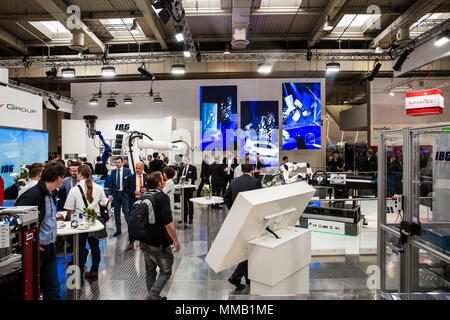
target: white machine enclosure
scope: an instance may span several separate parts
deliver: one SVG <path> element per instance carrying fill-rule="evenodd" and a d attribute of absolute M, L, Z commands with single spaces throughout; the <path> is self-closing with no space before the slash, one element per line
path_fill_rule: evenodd
<path fill-rule="evenodd" d="M 282 229 L 295 225 L 315 192 L 315 189 L 306 183 L 302 182 L 289 184 L 239 193 L 208 253 L 205 260 L 212 269 L 217 273 L 222 271 L 248 259 L 252 252 L 254 245 L 249 244 L 249 242 L 269 233 L 265 229 L 269 226 L 275 232 L 279 231 L 283 233 Z M 300 252 L 296 251 L 291 254 L 303 254 Z M 311 252 L 304 252 L 309 256 Z"/>

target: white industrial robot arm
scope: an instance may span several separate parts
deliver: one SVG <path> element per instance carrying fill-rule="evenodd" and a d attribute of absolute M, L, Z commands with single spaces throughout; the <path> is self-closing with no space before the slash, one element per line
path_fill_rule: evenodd
<path fill-rule="evenodd" d="M 301 179 L 305 179 L 309 176 L 310 178 L 312 175 L 312 171 L 311 166 L 309 162 L 303 163 L 290 162 L 280 166 L 280 168 L 282 175 L 283 180 L 283 184 L 289 184 L 295 182 L 300 178 Z M 293 170 L 294 171 L 301 168 L 306 168 L 306 174 L 299 173 L 297 174 L 293 174 Z"/>

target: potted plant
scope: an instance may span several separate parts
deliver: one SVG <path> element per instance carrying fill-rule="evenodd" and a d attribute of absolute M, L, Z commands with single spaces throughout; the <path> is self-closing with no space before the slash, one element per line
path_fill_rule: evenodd
<path fill-rule="evenodd" d="M 15 180 L 15 185 L 20 188 L 24 187 L 27 183 L 29 180 L 29 169 L 24 165 L 22 165 L 20 174 L 17 173 L 13 173 L 9 176 L 13 176 Z"/>
<path fill-rule="evenodd" d="M 88 223 L 91 225 L 94 225 L 97 218 L 98 214 L 95 210 L 89 207 L 83 210 L 83 215 Z"/>
<path fill-rule="evenodd" d="M 205 199 L 211 199 L 212 195 L 212 191 L 209 186 L 205 186 L 203 189 L 205 197 L 207 198 Z"/>
<path fill-rule="evenodd" d="M 185 179 L 184 177 L 180 177 L 179 179 L 179 183 L 180 185 L 184 185 Z"/>

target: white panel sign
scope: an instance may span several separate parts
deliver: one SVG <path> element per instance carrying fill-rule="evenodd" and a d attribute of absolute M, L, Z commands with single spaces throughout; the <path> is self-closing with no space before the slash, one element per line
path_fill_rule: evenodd
<path fill-rule="evenodd" d="M 11 88 L 0 86 L 0 126 L 12 127 L 19 128 L 43 130 L 42 97 Z"/>
<path fill-rule="evenodd" d="M 344 235 L 345 233 L 345 223 L 339 222 L 322 220 L 314 219 L 308 219 L 308 229 L 310 230 L 323 232 L 327 232 L 336 234 L 340 234 Z"/>

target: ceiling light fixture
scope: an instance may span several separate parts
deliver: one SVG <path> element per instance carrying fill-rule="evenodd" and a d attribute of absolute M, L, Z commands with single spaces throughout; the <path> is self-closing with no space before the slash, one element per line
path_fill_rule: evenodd
<path fill-rule="evenodd" d="M 179 42 L 185 41 L 184 40 L 183 27 L 179 25 L 178 24 L 175 28 L 176 31 L 175 36 L 176 40 Z"/>
<path fill-rule="evenodd" d="M 339 72 L 340 68 L 340 63 L 335 62 L 331 62 L 326 64 L 326 73 L 335 73 Z"/>
<path fill-rule="evenodd" d="M 174 64 L 173 66 L 172 64 L 171 73 L 174 74 L 185 74 L 186 72 L 185 65 L 183 64 Z"/>
<path fill-rule="evenodd" d="M 442 46 L 450 41 L 450 31 L 446 31 L 448 32 L 445 32 L 439 36 L 438 37 L 434 43 L 434 45 L 439 47 Z"/>
<path fill-rule="evenodd" d="M 230 51 L 230 47 L 229 43 L 227 43 L 224 51 L 224 54 L 230 54 L 231 52 Z"/>
<path fill-rule="evenodd" d="M 143 62 L 142 66 L 137 69 L 141 74 L 152 80 L 156 79 L 155 78 L 155 77 L 152 73 L 148 72 L 145 68 L 145 64 Z"/>
<path fill-rule="evenodd" d="M 75 69 L 73 68 L 67 67 L 69 68 L 65 68 L 61 70 L 61 73 L 62 77 L 67 78 L 71 78 L 75 77 Z"/>
<path fill-rule="evenodd" d="M 165 24 L 169 21 L 171 17 L 171 13 L 170 11 L 172 10 L 171 6 L 170 1 L 164 0 L 158 0 L 160 1 L 155 1 L 152 5 L 152 7 L 155 12 L 163 22 Z"/>
<path fill-rule="evenodd" d="M 190 47 L 189 45 L 185 45 L 184 51 L 183 53 L 185 58 L 190 58 L 191 56 Z"/>
<path fill-rule="evenodd" d="M 395 93 L 393 91 L 389 91 L 389 95 L 391 96 L 395 96 Z"/>
<path fill-rule="evenodd" d="M 154 103 L 162 103 L 162 98 L 159 96 L 155 96 L 153 100 L 154 100 Z"/>
<path fill-rule="evenodd" d="M 59 106 L 55 103 L 51 97 L 48 97 L 48 100 L 50 103 L 55 109 L 55 110 L 59 110 Z"/>
<path fill-rule="evenodd" d="M 373 81 L 375 77 L 379 71 L 381 67 L 381 63 L 380 63 L 377 61 L 375 61 L 375 63 L 374 67 L 370 73 L 366 78 L 366 80 L 371 81 Z"/>
<path fill-rule="evenodd" d="M 96 98 L 92 98 L 89 100 L 89 104 L 92 105 L 98 105 L 98 99 Z"/>
<path fill-rule="evenodd" d="M 48 70 L 46 70 L 46 74 L 47 78 L 51 80 L 55 80 L 57 77 L 57 68 L 54 67 Z"/>
<path fill-rule="evenodd" d="M 124 104 L 133 104 L 133 101 L 131 97 L 128 97 L 124 98 Z"/>
<path fill-rule="evenodd" d="M 329 17 L 327 14 L 326 18 L 323 28 L 324 31 L 329 31 L 333 29 L 333 26 L 330 24 Z"/>
<path fill-rule="evenodd" d="M 114 77 L 116 75 L 115 71 L 115 67 L 111 66 L 105 66 L 103 67 L 102 68 L 102 76 L 107 77 Z"/>
<path fill-rule="evenodd" d="M 108 98 L 107 101 L 107 107 L 109 108 L 113 108 L 117 106 L 116 99 L 114 98 Z"/>
<path fill-rule="evenodd" d="M 130 28 L 130 32 L 134 34 L 138 34 L 139 32 L 137 21 L 138 20 L 134 19 L 132 25 L 131 30 Z"/>
<path fill-rule="evenodd" d="M 272 71 L 272 64 L 268 63 L 259 63 L 258 66 L 258 73 L 268 74 L 269 73 Z"/>
<path fill-rule="evenodd" d="M 411 52 L 413 52 L 414 49 L 412 47 L 411 49 L 407 49 L 402 53 L 393 67 L 393 70 L 398 72 L 399 71 L 400 71 L 402 66 Z"/>
<path fill-rule="evenodd" d="M 377 44 L 377 45 L 374 52 L 377 54 L 379 54 L 383 53 L 383 49 L 381 48 L 379 44 Z"/>

